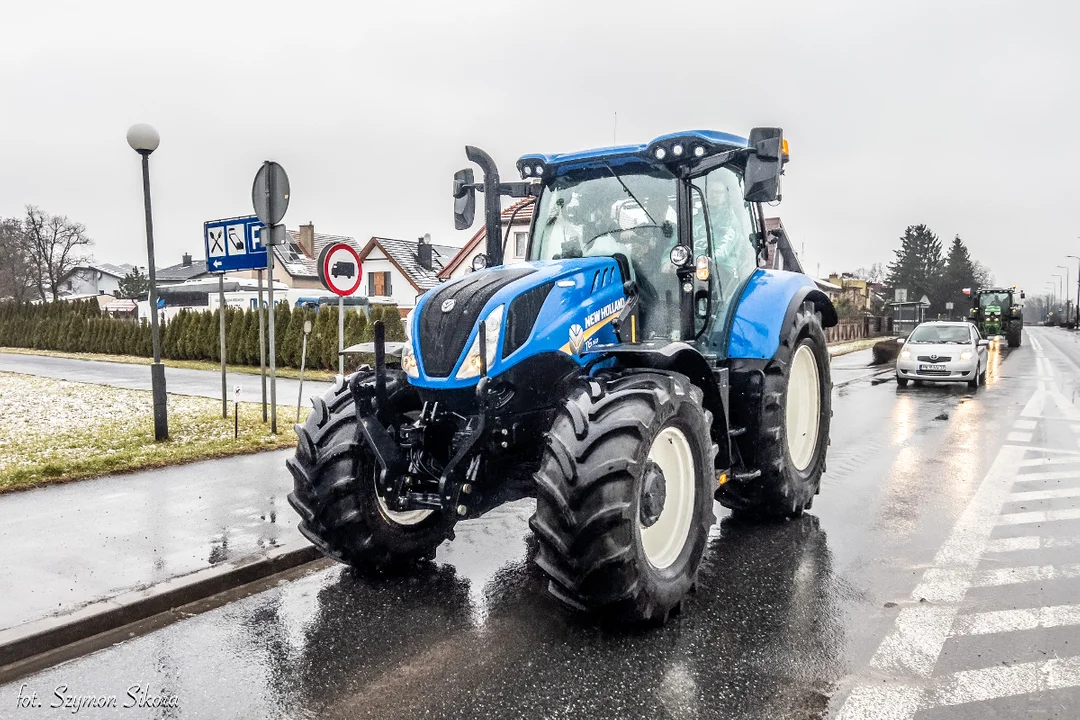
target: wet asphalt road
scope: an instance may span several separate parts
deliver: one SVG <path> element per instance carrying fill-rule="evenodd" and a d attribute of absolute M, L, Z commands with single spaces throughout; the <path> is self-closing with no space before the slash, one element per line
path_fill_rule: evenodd
<path fill-rule="evenodd" d="M 369 580 L 336 565 L 0 688 L 0 718 L 71 717 L 71 710 L 49 710 L 59 685 L 67 695 L 116 695 L 118 705 L 129 704 L 127 689 L 137 685 L 152 698 L 176 696 L 176 709 L 80 710 L 76 717 L 347 718 L 908 718 L 1080 717 L 1080 565 L 1080 443 L 1080 414 L 1073 405 L 1080 386 L 1080 342 L 1064 330 L 1028 328 L 1023 348 L 993 353 L 987 388 L 975 392 L 964 386 L 898 388 L 889 376 L 860 380 L 836 389 L 828 470 L 812 512 L 800 520 L 761 526 L 741 526 L 720 510 L 697 587 L 681 616 L 664 628 L 626 633 L 606 631 L 567 613 L 543 593 L 544 583 L 530 562 L 534 550 L 526 524 L 532 503 L 519 502 L 458 527 L 457 540 L 440 548 L 435 566 L 414 577 Z M 35 692 L 43 708 L 18 709 L 18 696 Z"/>
<path fill-rule="evenodd" d="M 132 389 L 151 390 L 150 366 L 142 365 L 8 353 L 0 353 L 0 371 L 10 372 Z M 180 368 L 166 367 L 166 388 L 168 393 L 221 399 L 221 372 Z M 226 386 L 231 400 L 234 388 L 239 385 L 242 389 L 242 400 L 249 402 L 261 402 L 261 377 L 255 374 L 234 372 L 227 374 Z M 279 409 L 297 401 L 300 389 L 298 380 L 278 377 L 277 382 L 277 397 Z M 331 387 L 331 383 L 306 380 L 303 388 L 305 398 L 322 394 Z M 269 378 L 267 394 L 269 399 Z"/>

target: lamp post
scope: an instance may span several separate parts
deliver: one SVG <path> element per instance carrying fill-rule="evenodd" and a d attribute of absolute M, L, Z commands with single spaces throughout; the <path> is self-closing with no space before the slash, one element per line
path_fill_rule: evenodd
<path fill-rule="evenodd" d="M 1072 255 L 1067 255 L 1067 257 L 1079 260 L 1078 261 L 1077 286 L 1077 302 L 1075 308 L 1076 325 L 1080 326 L 1080 256 Z"/>
<path fill-rule="evenodd" d="M 159 321 L 157 304 L 156 271 L 154 251 L 148 156 L 159 147 L 160 136 L 152 126 L 141 122 L 130 127 L 127 133 L 127 141 L 130 147 L 141 155 L 145 218 L 147 242 L 148 275 L 149 287 L 148 300 L 150 308 L 153 357 L 151 373 L 154 421 L 154 432 L 156 441 L 168 440 L 168 429 L 166 387 L 164 368 L 161 362 Z"/>
<path fill-rule="evenodd" d="M 1055 303 L 1056 284 L 1052 282 L 1047 282 L 1044 287 L 1044 289 L 1049 289 L 1050 293 L 1050 305 L 1048 313 L 1048 320 L 1050 315 L 1053 315 L 1054 311 Z"/>
<path fill-rule="evenodd" d="M 1058 268 L 1066 270 L 1062 296 L 1064 298 L 1065 306 L 1065 322 L 1068 323 L 1070 319 L 1070 310 L 1068 306 L 1069 289 L 1068 276 L 1068 272 L 1069 270 L 1067 266 L 1055 266 Z"/>

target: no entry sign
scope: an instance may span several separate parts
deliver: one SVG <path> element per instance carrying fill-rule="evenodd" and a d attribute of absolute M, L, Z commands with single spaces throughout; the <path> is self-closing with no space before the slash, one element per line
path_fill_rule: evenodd
<path fill-rule="evenodd" d="M 359 255 L 354 248 L 346 243 L 335 243 L 325 247 L 320 255 L 318 263 L 318 271 L 320 280 L 327 289 L 340 296 L 351 296 L 360 286 L 362 271 Z"/>

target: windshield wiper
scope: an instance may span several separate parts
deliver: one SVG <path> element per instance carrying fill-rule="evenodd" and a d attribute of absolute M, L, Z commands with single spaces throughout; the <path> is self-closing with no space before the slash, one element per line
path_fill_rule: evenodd
<path fill-rule="evenodd" d="M 644 206 L 615 172 L 608 163 L 604 162 L 603 165 L 619 183 L 632 200 L 633 199 L 646 215 L 652 225 L 657 226 L 659 225 Z"/>

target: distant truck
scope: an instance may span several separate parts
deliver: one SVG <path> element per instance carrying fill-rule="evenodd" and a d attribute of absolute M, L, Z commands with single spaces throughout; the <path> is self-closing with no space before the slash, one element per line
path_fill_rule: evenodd
<path fill-rule="evenodd" d="M 964 288 L 964 293 L 972 297 L 971 321 L 975 324 L 984 338 L 988 338 L 1004 335 L 1010 348 L 1020 347 L 1022 341 L 1023 311 L 1021 300 L 1025 298 L 1025 293 L 1013 286 L 1009 288 L 989 288 L 973 290 L 969 288 Z"/>

